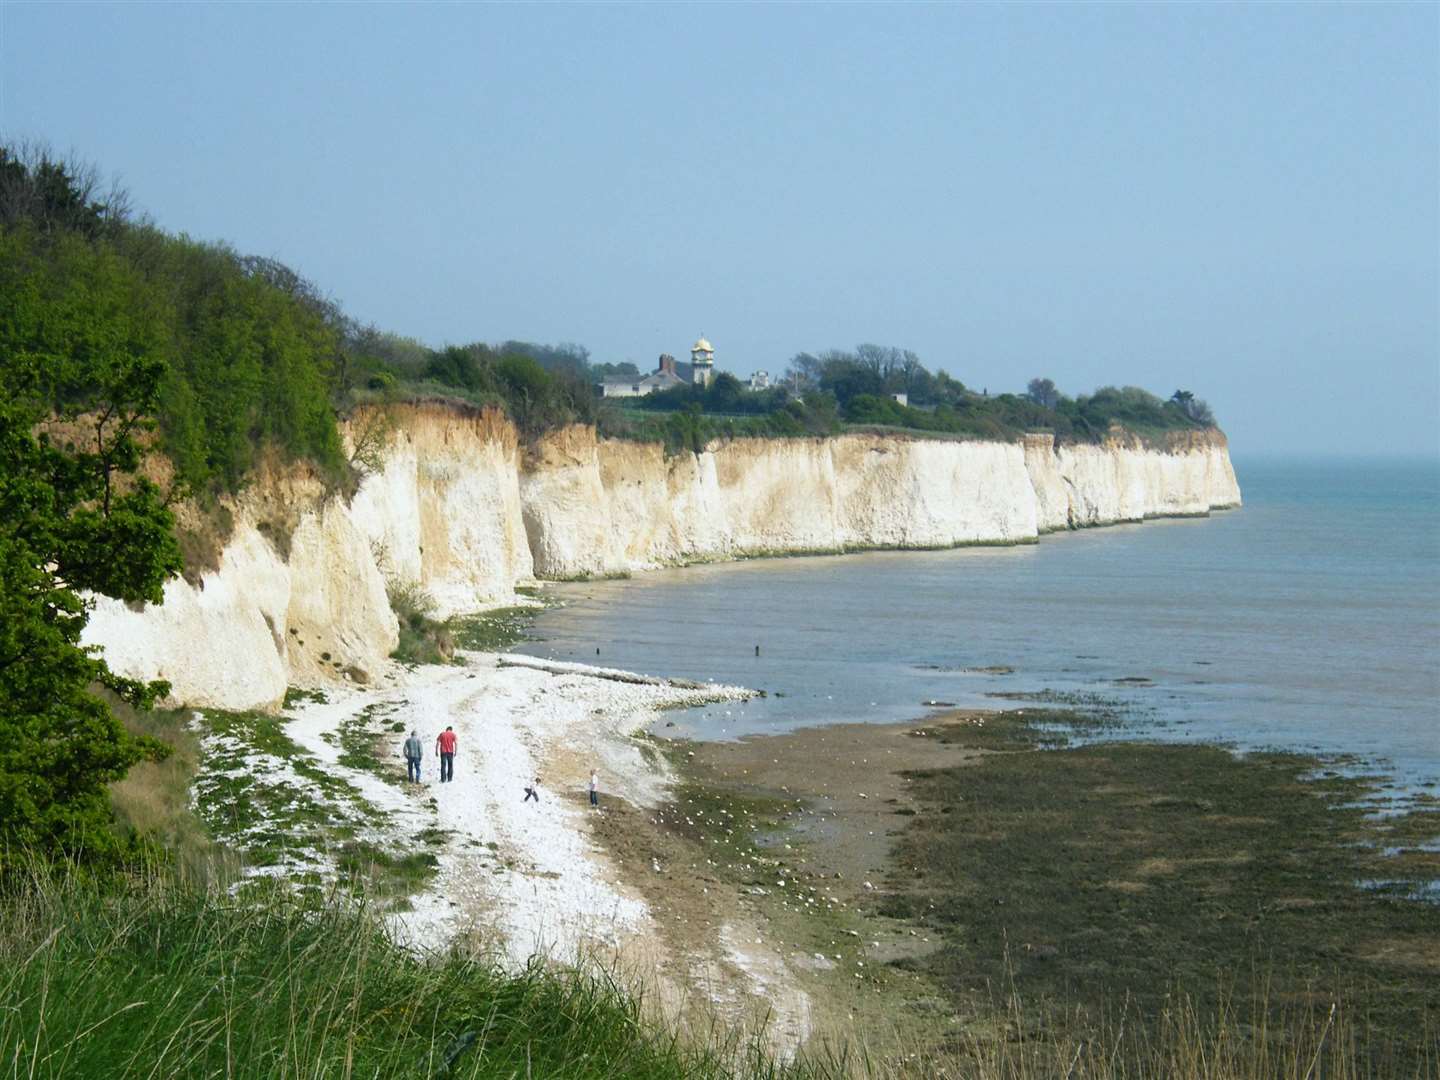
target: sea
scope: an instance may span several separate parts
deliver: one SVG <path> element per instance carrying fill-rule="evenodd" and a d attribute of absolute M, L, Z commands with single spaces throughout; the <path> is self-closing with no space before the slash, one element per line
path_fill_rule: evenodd
<path fill-rule="evenodd" d="M 1235 461 L 1245 506 L 1202 518 L 1168 519 L 1049 535 L 1032 545 L 753 560 L 647 572 L 625 579 L 557 585 L 547 592 L 562 603 L 539 614 L 526 653 L 661 675 L 744 685 L 766 691 L 765 698 L 668 714 L 669 733 L 723 740 L 828 723 L 905 720 L 924 716 L 941 702 L 961 707 L 1022 707 L 1025 700 L 1076 702 L 1118 714 L 1123 736 L 1223 743 L 1241 751 L 1277 748 L 1315 753 L 1383 777 L 1385 791 L 1410 795 L 1440 790 L 1440 460 L 1245 460 Z"/>

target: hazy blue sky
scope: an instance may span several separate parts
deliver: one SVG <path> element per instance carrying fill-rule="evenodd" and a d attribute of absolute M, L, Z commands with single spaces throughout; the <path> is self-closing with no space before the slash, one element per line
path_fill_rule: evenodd
<path fill-rule="evenodd" d="M 975 387 L 1015 389 L 1042 373 L 1073 394 L 1108 382 L 1193 390 L 1211 401 L 1237 452 L 1436 452 L 1440 406 L 1440 5 L 616 6 L 26 4 L 0 1 L 0 130 L 41 138 L 116 172 L 162 226 L 285 260 L 328 290 L 355 316 L 432 343 L 518 338 L 585 343 L 597 358 L 648 365 L 707 333 L 723 369 L 780 371 L 792 353 L 869 341 L 906 346 Z"/>

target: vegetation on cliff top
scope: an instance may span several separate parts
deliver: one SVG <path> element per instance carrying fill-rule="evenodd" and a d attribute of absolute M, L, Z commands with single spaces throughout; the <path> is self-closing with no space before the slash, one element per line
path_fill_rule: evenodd
<path fill-rule="evenodd" d="M 721 372 L 709 387 L 679 386 L 635 400 L 638 408 L 647 411 L 697 410 L 708 416 L 746 420 L 782 418 L 782 428 L 761 433 L 785 435 L 839 429 L 841 425 L 893 428 L 1010 441 L 1027 432 L 1052 432 L 1058 441 L 1100 441 L 1117 425 L 1142 437 L 1159 437 L 1173 431 L 1198 430 L 1214 426 L 1208 406 L 1188 391 L 1177 391 L 1167 402 L 1137 387 L 1108 387 L 1072 398 L 1059 392 L 1050 379 L 1032 378 L 1024 394 L 976 392 L 942 370 L 933 375 L 912 351 L 863 343 L 854 349 L 796 354 L 780 385 L 752 392 L 731 375 Z M 795 423 L 785 424 L 786 412 Z"/>
<path fill-rule="evenodd" d="M 281 263 L 167 233 L 131 211 L 124 191 L 103 186 L 94 167 L 56 159 L 34 147 L 0 147 L 0 351 L 56 351 L 85 317 L 91 291 L 125 296 L 127 331 L 161 372 L 155 414 L 178 494 L 201 496 L 238 488 L 267 447 L 315 463 L 332 482 L 343 483 L 350 474 L 335 421 L 356 404 L 437 398 L 501 407 L 529 437 L 569 423 L 595 424 L 606 436 L 665 442 L 672 449 L 697 449 L 715 437 L 824 435 L 856 425 L 1010 440 L 1027 431 L 1053 431 L 1059 440 L 1099 440 L 1116 424 L 1145 437 L 1212 424 L 1208 409 L 1183 390 L 1168 402 L 1135 388 L 1108 388 L 1070 399 L 1036 378 L 1025 395 L 976 392 L 942 370 L 934 374 L 910 351 L 873 345 L 794 356 L 781 386 L 753 392 L 724 372 L 707 388 L 685 386 L 622 405 L 596 397 L 595 384 L 604 378 L 635 373 L 633 364 L 595 363 L 584 347 L 511 341 L 433 347 L 356 322 L 318 288 Z"/>

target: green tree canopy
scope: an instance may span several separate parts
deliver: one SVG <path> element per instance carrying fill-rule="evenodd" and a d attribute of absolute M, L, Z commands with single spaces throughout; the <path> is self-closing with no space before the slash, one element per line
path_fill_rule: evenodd
<path fill-rule="evenodd" d="M 160 602 L 163 582 L 181 568 L 171 515 L 156 487 L 139 473 L 143 437 L 151 430 L 164 372 L 164 311 L 123 259 L 74 235 L 60 235 L 48 245 L 37 244 L 29 224 L 0 231 L 0 649 L 0 868 L 26 850 L 98 858 L 118 856 L 122 842 L 112 828 L 106 786 L 141 758 L 161 756 L 163 745 L 128 734 L 96 690 L 103 687 L 142 709 L 168 689 L 163 683 L 141 683 L 115 675 L 95 649 L 79 644 L 87 618 L 86 592 L 132 601 Z"/>

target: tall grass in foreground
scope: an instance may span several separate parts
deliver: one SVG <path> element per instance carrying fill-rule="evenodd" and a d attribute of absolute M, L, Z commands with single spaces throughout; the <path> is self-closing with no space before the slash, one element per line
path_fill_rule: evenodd
<path fill-rule="evenodd" d="M 1067 1025 L 1063 1035 L 1047 1034 L 1017 998 L 996 1000 L 992 1011 L 962 1024 L 941 1020 L 926 1046 L 903 1047 L 861 1031 L 834 1033 L 794 1063 L 779 1062 L 759 1040 L 716 1025 L 700 1035 L 679 1036 L 601 971 L 534 967 L 516 976 L 460 953 L 422 959 L 392 944 L 371 912 L 340 900 L 305 906 L 277 892 L 258 903 L 156 877 L 117 885 L 37 870 L 27 882 L 10 881 L 0 900 L 0 1073 L 17 1077 L 415 1078 L 770 1078 L 909 1077 L 1015 1080 L 1164 1077 L 1227 1080 L 1347 1080 L 1400 1074 L 1373 1065 L 1355 1050 L 1354 1023 L 1340 1004 L 1300 1000 L 1292 1010 L 1204 1011 L 1180 996 L 1156 1018 L 1141 1019 L 1127 1003 L 1099 1023 Z M 1403 1075 L 1440 1076 L 1440 1052 Z"/>
<path fill-rule="evenodd" d="M 305 908 L 277 895 L 271 903 L 242 906 L 223 895 L 153 880 L 116 888 L 41 873 L 4 897 L 0 923 L 0 1072 L 31 1078 L 88 1077 L 364 1077 L 674 1077 L 781 1076 L 790 1071 L 771 1062 L 756 1044 L 691 1047 L 642 1020 L 640 1004 L 602 974 L 531 969 L 515 977 L 458 954 L 425 961 L 392 945 L 369 912 L 340 904 Z"/>

